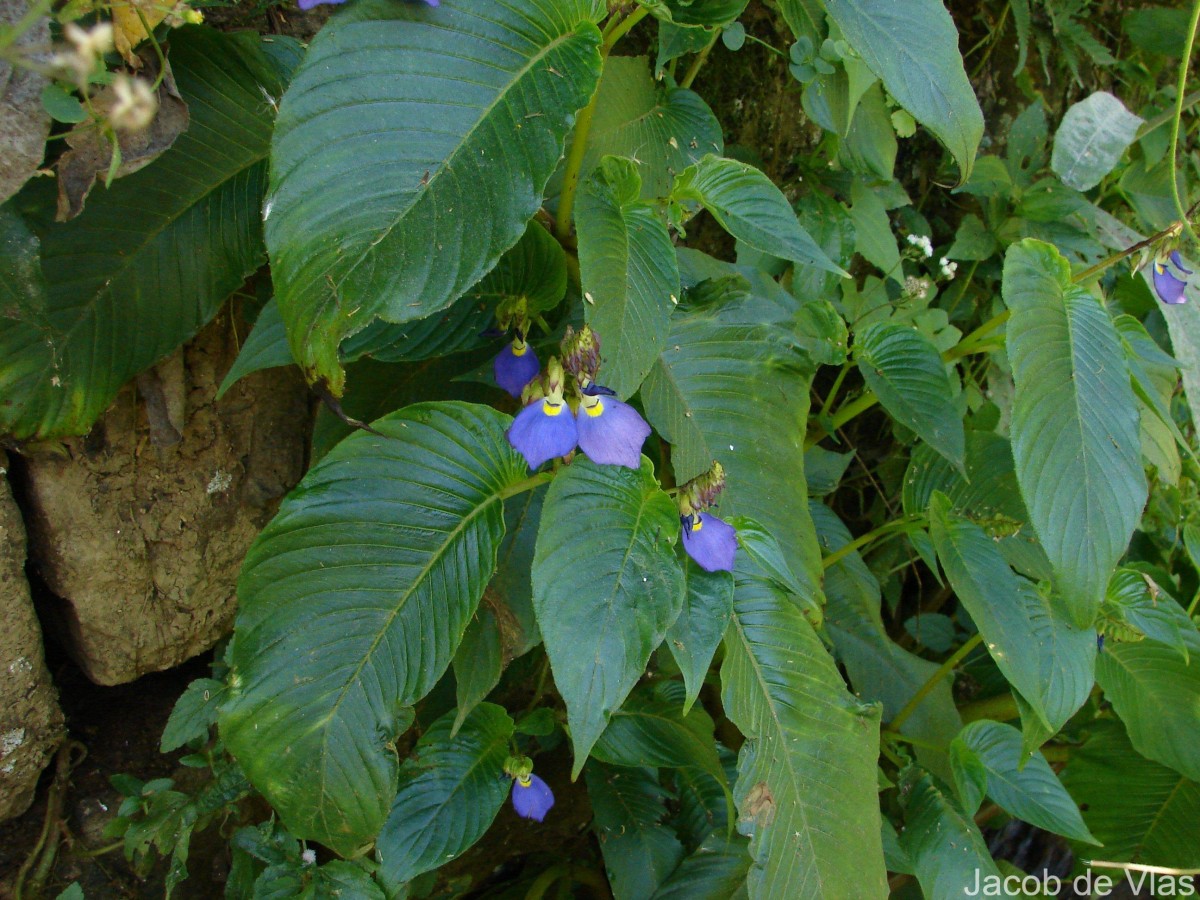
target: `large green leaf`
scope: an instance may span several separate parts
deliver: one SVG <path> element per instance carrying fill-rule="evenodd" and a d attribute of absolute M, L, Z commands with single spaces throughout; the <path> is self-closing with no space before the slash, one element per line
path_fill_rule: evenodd
<path fill-rule="evenodd" d="M 865 699 L 881 701 L 885 719 L 891 719 L 932 676 L 939 665 L 915 655 L 892 641 L 884 628 L 880 612 L 881 590 L 878 581 L 857 552 L 851 552 L 826 570 L 824 587 L 827 599 L 826 620 L 829 633 L 856 692 Z M 902 733 L 940 747 L 947 747 L 962 727 L 948 679 L 941 679 L 901 726 Z M 810 510 L 825 553 L 836 552 L 850 542 L 851 534 L 828 506 L 811 501 Z M 951 775 L 945 754 L 918 749 L 918 756 L 924 766 Z"/>
<path fill-rule="evenodd" d="M 702 26 L 725 25 L 736 19 L 746 7 L 748 0 L 638 0 L 638 3 L 649 8 L 657 16 L 665 21 L 685 26 Z"/>
<path fill-rule="evenodd" d="M 1137 408 L 1116 330 L 1103 305 L 1086 290 L 1071 284 L 1069 265 L 1053 246 L 1029 239 L 1009 248 L 1004 265 L 1003 296 L 1012 313 L 1007 329 L 1007 343 L 1016 388 L 1011 429 L 1017 478 L 1035 529 L 1052 564 L 1057 585 L 1071 617 L 1082 627 L 1090 626 L 1103 597 L 1111 573 L 1139 519 L 1148 489 L 1141 463 Z"/>
<path fill-rule="evenodd" d="M 899 842 L 911 860 L 924 895 L 931 900 L 958 900 L 981 881 L 991 878 L 999 880 L 1000 875 L 977 826 L 933 776 L 914 766 L 906 770 L 901 776 L 900 795 L 905 811 L 905 827 Z"/>
<path fill-rule="evenodd" d="M 7 207 L 22 214 L 39 241 L 45 293 L 37 291 L 37 272 L 28 241 L 0 244 L 0 271 L 8 282 L 0 295 L 0 390 L 6 401 L 0 408 L 0 432 L 23 438 L 85 433 L 127 380 L 169 354 L 210 320 L 221 304 L 264 259 L 260 210 L 267 177 L 266 161 L 272 129 L 271 104 L 263 100 L 283 93 L 286 75 L 265 52 L 257 36 L 220 34 L 204 27 L 184 27 L 171 36 L 171 62 L 177 85 L 190 110 L 190 126 L 153 164 L 91 194 L 84 213 L 66 223 L 55 223 L 55 186 L 50 179 L 35 179 Z M 25 276 L 9 282 L 15 267 Z"/>
<path fill-rule="evenodd" d="M 587 321 L 600 337 L 603 361 L 602 382 L 624 400 L 635 392 L 666 344 L 671 316 L 681 291 L 675 251 L 662 214 L 653 204 L 640 201 L 640 179 L 634 162 L 606 156 L 582 186 L 576 212 L 580 271 Z"/>
<path fill-rule="evenodd" d="M 1088 828 L 1104 845 L 1104 859 L 1174 867 L 1200 867 L 1200 842 L 1196 838 L 1196 823 L 1200 821 L 1200 783 L 1188 779 L 1172 769 L 1144 758 L 1135 751 L 1119 722 L 1110 719 L 1096 722 L 1090 726 L 1091 736 L 1081 750 L 1074 754 L 1062 775 L 1063 782 L 1082 809 Z"/>
<path fill-rule="evenodd" d="M 1126 726 L 1131 741 L 1138 752 L 1152 760 L 1167 765 L 1194 781 L 1200 781 L 1200 668 L 1200 658 L 1184 659 L 1177 648 L 1151 639 L 1128 643 L 1110 642 L 1098 658 L 1096 677 L 1106 696 Z"/>
<path fill-rule="evenodd" d="M 810 595 L 819 596 L 819 556 L 810 520 L 805 513 L 806 486 L 803 475 L 804 443 L 811 369 L 783 326 L 735 324 L 741 316 L 736 306 L 716 304 L 675 314 L 665 349 L 646 378 L 640 393 L 649 422 L 672 444 L 672 465 L 680 483 L 707 471 L 715 460 L 724 466 L 727 477 L 720 508 L 722 516 L 745 515 L 761 523 L 779 542 L 794 574 L 807 583 Z"/>
<path fill-rule="evenodd" d="M 653 895 L 653 900 L 729 900 L 744 888 L 746 877 L 752 861 L 747 849 L 747 841 L 741 837 L 728 838 L 723 834 L 714 834 L 705 840 L 692 854 L 685 858 Z"/>
<path fill-rule="evenodd" d="M 765 174 L 752 166 L 709 153 L 679 175 L 672 195 L 677 200 L 697 202 L 704 206 L 724 229 L 740 241 L 766 254 L 841 275 L 847 274 L 830 259 L 800 223 L 784 195 Z"/>
<path fill-rule="evenodd" d="M 868 386 L 879 398 L 881 404 L 896 421 L 913 431 L 961 471 L 965 472 L 965 435 L 961 416 L 955 402 L 955 387 L 937 348 L 929 338 L 909 325 L 887 322 L 871 326 L 856 336 L 855 353 L 858 366 Z"/>
<path fill-rule="evenodd" d="M 342 9 L 318 35 L 281 106 L 272 153 L 270 194 L 264 216 L 276 290 L 294 353 L 311 381 L 324 381 L 340 396 L 344 379 L 336 351 L 343 338 L 365 328 L 376 316 L 395 323 L 421 318 L 442 309 L 476 283 L 519 238 L 541 202 L 543 189 L 558 161 L 575 112 L 589 101 L 601 72 L 593 0 L 529 0 L 518 5 L 479 4 L 468 0 L 446 0 L 435 10 L 422 4 L 364 0 Z"/>
<path fill-rule="evenodd" d="M 940 0 L 909 0 L 901 5 L 889 0 L 826 0 L 825 7 L 847 41 L 881 80 L 895 100 L 936 135 L 960 164 L 960 183 L 968 180 L 984 127 L 983 116 L 964 69 L 958 46 L 958 31 Z"/>
<path fill-rule="evenodd" d="M 1184 608 L 1143 573 L 1134 569 L 1122 567 L 1117 569 L 1109 584 L 1105 601 L 1101 609 L 1101 619 L 1106 633 L 1116 632 L 1115 637 L 1122 640 L 1146 637 L 1174 648 L 1185 663 L 1189 663 L 1192 651 L 1200 651 L 1200 633 Z M 1131 628 L 1134 634 L 1122 633 Z"/>
<path fill-rule="evenodd" d="M 577 776 L 598 738 L 643 672 L 650 657 L 681 610 L 685 587 L 673 547 L 680 533 L 676 505 L 661 489 L 645 456 L 640 471 L 578 459 L 557 476 L 547 492 L 532 567 L 534 606 L 557 686 L 567 708 L 575 757 L 573 775 Z"/>
<path fill-rule="evenodd" d="M 951 586 L 983 636 L 985 644 L 1001 672 L 1031 707 L 1051 734 L 1057 732 L 1086 700 L 1092 688 L 1096 653 L 1096 631 L 1075 627 L 1036 586 L 1012 572 L 993 540 L 976 524 L 953 513 L 947 496 L 935 492 L 929 511 L 932 538 Z"/>
<path fill-rule="evenodd" d="M 414 405 L 374 423 L 380 435 L 360 431 L 341 443 L 311 470 L 248 552 L 238 584 L 240 607 L 235 628 L 231 694 L 219 720 L 226 744 L 293 834 L 319 840 L 346 855 L 373 839 L 386 818 L 395 789 L 398 765 L 391 742 L 412 717 L 404 710 L 429 691 L 446 669 L 492 573 L 504 529 L 502 500 L 509 489 L 526 477 L 527 467 L 504 437 L 508 417 L 485 407 L 449 402 Z"/>
<path fill-rule="evenodd" d="M 434 722 L 416 744 L 413 754 L 400 769 L 398 790 L 391 811 L 376 844 L 376 857 L 380 864 L 378 877 L 390 892 L 398 892 L 403 884 L 420 874 L 437 868 L 470 848 L 490 826 L 509 792 L 511 781 L 502 775 L 513 732 L 513 721 L 502 707 L 487 702 L 473 709 L 453 738 L 451 732 L 456 716 L 454 710 Z"/>
<path fill-rule="evenodd" d="M 950 498 L 955 513 L 966 517 L 985 528 L 1006 559 L 1015 569 L 1036 580 L 1049 580 L 1052 574 L 1049 562 L 1034 533 L 1017 484 L 1010 442 L 1005 438 L 988 432 L 972 431 L 967 433 L 965 460 L 966 477 L 924 443 L 914 449 L 903 483 L 902 498 L 904 511 L 909 515 L 926 513 L 933 493 L 938 490 Z"/>
<path fill-rule="evenodd" d="M 1090 190 L 1114 169 L 1137 135 L 1143 120 L 1129 111 L 1117 97 L 1105 91 L 1096 91 L 1067 110 L 1055 135 L 1051 166 L 1067 186 L 1080 191 Z"/>
<path fill-rule="evenodd" d="M 1086 828 L 1078 808 L 1042 755 L 1038 752 L 1026 761 L 1023 751 L 1021 733 L 1010 725 L 984 720 L 968 724 L 954 741 L 951 754 L 957 782 L 963 758 L 978 760 L 986 774 L 986 793 L 1006 812 L 1035 826 L 1076 840 L 1094 844 L 1099 843 Z"/>
<path fill-rule="evenodd" d="M 655 83 L 645 57 L 611 57 L 605 61 L 580 176 L 585 177 L 592 172 L 606 154 L 630 158 L 636 162 L 641 179 L 641 196 L 646 199 L 665 197 L 669 192 L 675 176 L 707 153 L 723 153 L 723 143 L 721 126 L 703 99 L 693 91 L 680 88 L 667 88 Z M 560 193 L 564 167 L 560 166 L 547 188 L 547 195 L 556 196 Z"/>
<path fill-rule="evenodd" d="M 734 616 L 725 643 L 726 653 L 721 672 L 723 705 L 730 719 L 747 738 L 740 752 L 735 798 L 740 810 L 740 829 L 751 834 L 751 854 L 756 860 L 747 880 L 751 898 L 808 898 L 883 896 L 887 892 L 875 774 L 878 751 L 879 708 L 862 704 L 848 692 L 834 662 L 799 609 L 771 580 L 739 570 L 736 576 Z"/>
<path fill-rule="evenodd" d="M 664 802 L 669 795 L 661 786 L 653 769 L 613 767 L 591 760 L 585 770 L 588 794 L 595 816 L 595 826 L 599 834 L 601 849 L 615 900 L 649 900 L 656 889 L 676 867 L 683 857 L 683 848 L 672 830 L 660 823 L 666 812 Z"/>
<path fill-rule="evenodd" d="M 592 753 L 595 758 L 609 764 L 631 767 L 697 768 L 723 783 L 725 779 L 716 748 L 712 720 L 702 708 L 694 708 L 686 714 L 682 711 L 677 691 L 664 686 L 647 685 L 636 689 L 621 707 L 613 713 L 606 729 L 594 746 Z"/>
<path fill-rule="evenodd" d="M 667 645 L 682 673 L 686 687 L 685 711 L 694 703 L 703 685 L 714 654 L 723 637 L 732 612 L 733 602 L 733 579 L 731 573 L 722 571 L 707 572 L 687 556 L 683 565 L 686 588 L 682 611 L 667 633 Z"/>

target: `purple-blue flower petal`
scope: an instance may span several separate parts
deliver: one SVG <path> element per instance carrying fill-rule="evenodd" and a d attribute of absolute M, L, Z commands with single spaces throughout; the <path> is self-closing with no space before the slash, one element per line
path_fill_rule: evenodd
<path fill-rule="evenodd" d="M 581 403 L 576 415 L 579 445 L 581 450 L 594 462 L 607 465 L 621 465 L 635 469 L 640 467 L 642 446 L 651 429 L 634 408 L 612 397 L 604 396 L 590 409 Z"/>
<path fill-rule="evenodd" d="M 532 347 L 523 343 L 524 350 L 519 355 L 515 352 L 514 343 L 509 343 L 496 357 L 494 363 L 495 378 L 500 387 L 514 397 L 520 398 L 524 387 L 539 374 L 540 364 Z"/>
<path fill-rule="evenodd" d="M 737 547 L 736 529 L 722 520 L 707 513 L 699 513 L 691 516 L 681 516 L 682 522 L 683 545 L 689 556 L 706 571 L 733 571 Z"/>
<path fill-rule="evenodd" d="M 1186 302 L 1185 290 L 1187 282 L 1176 277 L 1168 268 L 1166 264 L 1156 260 L 1153 265 L 1153 279 L 1154 289 L 1160 300 L 1167 304 L 1174 305 Z"/>
<path fill-rule="evenodd" d="M 524 779 L 518 778 L 513 781 L 511 797 L 514 809 L 519 816 L 541 822 L 555 803 L 552 791 L 544 781 L 536 775 L 530 774 Z"/>
<path fill-rule="evenodd" d="M 511 445 L 524 455 L 530 468 L 535 469 L 548 460 L 568 454 L 575 448 L 577 441 L 576 423 L 569 407 L 564 401 L 556 404 L 547 399 L 540 399 L 525 407 L 515 418 L 506 435 Z"/>
<path fill-rule="evenodd" d="M 1170 260 L 1172 261 L 1179 270 L 1186 274 L 1192 274 L 1192 270 L 1188 269 L 1183 265 L 1183 261 L 1181 255 L 1178 250 L 1174 250 L 1169 255 Z"/>

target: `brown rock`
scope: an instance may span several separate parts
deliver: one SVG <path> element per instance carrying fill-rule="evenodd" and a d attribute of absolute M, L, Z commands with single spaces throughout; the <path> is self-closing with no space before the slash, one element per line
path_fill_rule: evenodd
<path fill-rule="evenodd" d="M 31 804 L 39 775 L 50 759 L 63 734 L 63 717 L 44 661 L 41 629 L 32 604 L 24 570 L 26 550 L 25 532 L 20 515 L 8 486 L 6 456 L 0 451 L 0 495 L 0 622 L 3 626 L 0 630 L 0 821 L 22 814 Z"/>
<path fill-rule="evenodd" d="M 31 555 L 50 589 L 62 599 L 55 616 L 65 644 L 88 677 L 100 684 L 119 684 L 173 666 L 209 648 L 230 629 L 235 607 L 235 584 L 244 554 L 283 496 L 303 474 L 311 414 L 305 389 L 295 370 L 267 370 L 244 379 L 216 403 L 215 391 L 236 355 L 236 342 L 225 313 L 186 346 L 125 389 L 87 437 L 65 440 L 65 453 L 36 453 L 28 457 Z"/>

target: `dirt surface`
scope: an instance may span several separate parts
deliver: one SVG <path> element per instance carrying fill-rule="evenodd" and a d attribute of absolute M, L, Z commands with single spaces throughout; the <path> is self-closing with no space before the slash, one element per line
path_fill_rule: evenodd
<path fill-rule="evenodd" d="M 224 312 L 193 341 L 125 389 L 89 435 L 26 454 L 18 468 L 34 571 L 55 598 L 41 612 L 87 677 L 100 684 L 123 683 L 177 665 L 207 649 L 231 627 L 235 606 L 235 580 L 246 550 L 288 489 L 300 479 L 305 462 L 309 428 L 308 394 L 292 369 L 267 370 L 246 378 L 216 402 L 216 389 L 238 352 L 229 318 Z"/>

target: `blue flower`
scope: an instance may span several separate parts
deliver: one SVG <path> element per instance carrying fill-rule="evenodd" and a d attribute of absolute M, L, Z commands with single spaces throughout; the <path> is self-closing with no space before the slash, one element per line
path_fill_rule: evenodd
<path fill-rule="evenodd" d="M 685 550 L 692 559 L 706 571 L 732 571 L 737 549 L 736 529 L 718 518 L 707 513 L 700 512 L 681 516 L 683 543 Z"/>
<path fill-rule="evenodd" d="M 1187 285 L 1187 281 L 1176 276 L 1167 265 L 1168 258 L 1179 271 L 1186 275 L 1192 274 L 1191 270 L 1186 269 L 1182 263 L 1182 259 L 1178 251 L 1171 251 L 1167 258 L 1156 258 L 1153 263 L 1153 283 L 1155 292 L 1164 303 L 1171 305 L 1181 304 L 1186 302 L 1185 290 Z"/>
<path fill-rule="evenodd" d="M 544 387 L 544 396 L 529 403 L 516 417 L 506 433 L 509 443 L 525 456 L 529 466 L 535 469 L 548 460 L 566 455 L 575 449 L 578 437 L 575 419 L 563 396 L 565 377 L 562 367 L 557 358 L 551 357 L 547 365 Z M 534 386 L 540 391 L 543 385 L 539 383 Z"/>
<path fill-rule="evenodd" d="M 634 408 L 614 398 L 610 389 L 591 384 L 585 391 L 576 416 L 579 447 L 595 463 L 610 465 L 622 465 L 636 470 L 640 466 L 641 448 L 651 429 Z"/>
<path fill-rule="evenodd" d="M 500 387 L 514 397 L 520 398 L 526 385 L 538 375 L 540 365 L 536 354 L 521 337 L 517 337 L 496 356 L 494 363 L 494 372 L 496 381 Z"/>
<path fill-rule="evenodd" d="M 514 809 L 519 816 L 541 822 L 554 804 L 554 797 L 552 791 L 542 779 L 532 773 L 514 778 L 511 796 Z"/>

